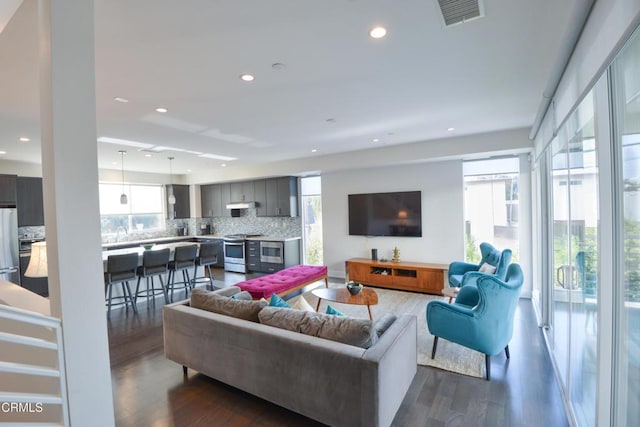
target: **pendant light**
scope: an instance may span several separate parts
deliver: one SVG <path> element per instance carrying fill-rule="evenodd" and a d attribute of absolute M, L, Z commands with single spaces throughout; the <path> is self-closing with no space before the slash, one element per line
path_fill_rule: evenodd
<path fill-rule="evenodd" d="M 119 150 L 120 155 L 121 153 L 122 171 L 122 193 L 120 197 L 120 203 L 124 205 L 128 203 L 128 198 L 125 192 L 124 179 L 124 155 L 126 154 L 126 150 Z"/>
<path fill-rule="evenodd" d="M 172 177 L 172 162 L 174 158 L 175 157 L 168 157 L 168 158 L 170 162 L 170 183 L 171 189 L 170 194 L 168 197 L 168 203 L 173 206 L 176 202 L 176 201 L 173 190 Z"/>

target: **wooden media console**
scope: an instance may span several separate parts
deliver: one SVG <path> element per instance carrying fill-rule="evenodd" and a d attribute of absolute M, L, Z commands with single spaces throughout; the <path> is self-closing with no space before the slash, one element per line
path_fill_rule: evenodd
<path fill-rule="evenodd" d="M 365 258 L 354 258 L 347 261 L 348 279 L 362 284 L 380 287 L 442 295 L 442 290 L 446 282 L 446 273 L 449 265 L 412 262 L 385 262 L 375 261 Z"/>

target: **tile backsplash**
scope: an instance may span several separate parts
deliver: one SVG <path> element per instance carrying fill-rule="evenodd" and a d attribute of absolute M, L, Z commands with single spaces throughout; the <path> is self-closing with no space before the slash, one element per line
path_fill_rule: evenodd
<path fill-rule="evenodd" d="M 256 209 L 243 209 L 240 217 L 216 218 L 197 218 L 166 220 L 166 230 L 152 231 L 138 231 L 122 232 L 117 235 L 111 234 L 102 236 L 102 244 L 109 243 L 133 241 L 167 237 L 178 236 L 180 228 L 186 228 L 188 236 L 194 236 L 203 234 L 201 226 L 210 226 L 210 234 L 221 235 L 251 233 L 274 237 L 298 237 L 302 235 L 301 217 L 256 217 Z M 20 238 L 45 238 L 45 226 L 39 227 L 19 227 L 18 231 Z"/>

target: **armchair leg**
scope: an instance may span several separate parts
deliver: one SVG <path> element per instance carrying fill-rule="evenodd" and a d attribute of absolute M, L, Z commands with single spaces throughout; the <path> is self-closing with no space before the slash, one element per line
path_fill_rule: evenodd
<path fill-rule="evenodd" d="M 432 353 L 431 358 L 434 359 L 435 357 L 437 346 L 438 341 L 438 337 L 436 336 L 434 336 L 433 346 L 432 349 Z"/>
<path fill-rule="evenodd" d="M 186 377 L 188 374 L 188 370 L 187 366 L 182 365 L 184 366 L 182 366 L 183 370 L 183 375 Z"/>
<path fill-rule="evenodd" d="M 489 381 L 490 379 L 490 368 L 491 364 L 490 361 L 490 357 L 489 355 L 485 355 L 485 360 L 486 376 L 486 380 Z"/>
<path fill-rule="evenodd" d="M 505 348 L 505 354 L 507 359 L 510 359 L 510 353 L 508 345 Z"/>

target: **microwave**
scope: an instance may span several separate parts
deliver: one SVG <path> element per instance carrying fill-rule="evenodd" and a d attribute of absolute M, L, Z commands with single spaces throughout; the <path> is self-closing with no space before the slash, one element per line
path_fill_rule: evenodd
<path fill-rule="evenodd" d="M 284 264 L 284 242 L 260 241 L 260 259 L 261 263 L 265 263 Z"/>

